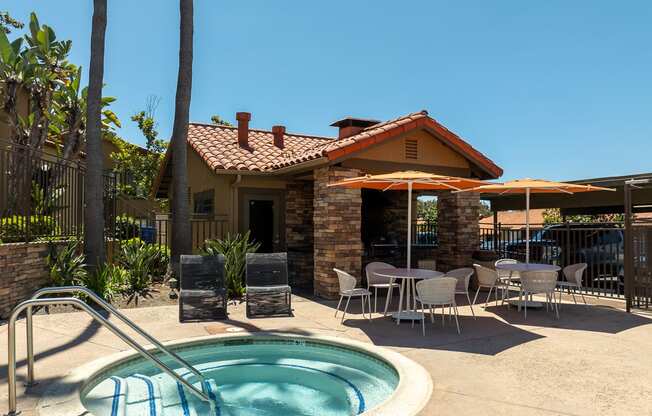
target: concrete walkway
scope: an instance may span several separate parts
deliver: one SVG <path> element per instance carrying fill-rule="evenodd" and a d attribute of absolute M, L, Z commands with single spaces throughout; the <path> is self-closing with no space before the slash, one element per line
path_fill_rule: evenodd
<path fill-rule="evenodd" d="M 624 313 L 621 303 L 602 301 L 600 305 L 585 306 L 564 304 L 559 321 L 544 311 L 529 311 L 527 321 L 513 308 L 491 306 L 484 310 L 478 304 L 474 309 L 478 318 L 473 320 L 469 307 L 460 307 L 462 335 L 458 335 L 450 322 L 442 329 L 440 320 L 428 325 L 426 337 L 421 336 L 420 327 L 404 323 L 399 326 L 378 314 L 370 322 L 361 318 L 358 300 L 343 323 L 333 317 L 335 302 L 316 301 L 294 296 L 295 317 L 245 319 L 243 305 L 230 306 L 230 321 L 181 324 L 177 322 L 177 308 L 168 306 L 125 310 L 125 314 L 155 336 L 164 341 L 226 332 L 271 331 L 308 335 L 317 333 L 360 340 L 393 349 L 417 361 L 431 373 L 435 391 L 422 415 L 652 415 L 652 315 Z M 19 389 L 18 406 L 22 416 L 36 415 L 34 409 L 40 396 L 50 383 L 79 365 L 127 348 L 122 342 L 82 313 L 35 316 L 35 344 L 37 385 L 26 392 L 22 385 L 26 374 L 24 321 L 19 321 L 18 368 Z M 7 412 L 7 325 L 0 327 L 0 415 Z"/>

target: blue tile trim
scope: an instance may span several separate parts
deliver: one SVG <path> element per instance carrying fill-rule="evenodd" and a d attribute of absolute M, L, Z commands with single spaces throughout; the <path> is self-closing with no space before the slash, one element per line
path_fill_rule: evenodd
<path fill-rule="evenodd" d="M 190 410 L 189 412 L 188 402 L 182 385 L 178 382 L 176 382 L 177 384 L 177 388 L 179 396 L 180 396 L 181 404 L 183 410 L 184 416 L 190 416 Z"/>
<path fill-rule="evenodd" d="M 366 409 L 366 406 L 363 394 L 354 384 L 345 378 L 336 374 L 322 370 L 305 366 L 290 364 L 266 363 L 260 362 L 258 363 L 245 363 L 222 365 L 206 368 L 202 368 L 202 372 L 223 368 L 237 366 L 256 366 L 260 365 L 277 366 L 305 369 L 322 373 L 330 376 L 344 382 L 346 384 L 353 390 L 358 400 L 358 409 L 356 415 L 363 413 Z"/>
<path fill-rule="evenodd" d="M 209 398 L 214 402 L 215 406 L 215 416 L 221 416 L 221 411 L 219 407 L 217 397 L 215 393 L 212 389 L 210 384 L 207 380 L 204 385 L 208 394 Z"/>
<path fill-rule="evenodd" d="M 144 381 L 147 387 L 148 391 L 148 396 L 149 412 L 150 416 L 157 416 L 156 413 L 155 401 L 154 392 L 154 387 L 152 382 L 149 378 L 136 374 L 131 377 L 139 379 Z"/>
<path fill-rule="evenodd" d="M 121 381 L 119 378 L 115 377 L 110 377 L 111 380 L 114 381 L 115 386 L 114 387 L 114 392 L 112 400 L 111 415 L 112 416 L 117 416 L 118 412 L 119 403 L 120 399 Z"/>

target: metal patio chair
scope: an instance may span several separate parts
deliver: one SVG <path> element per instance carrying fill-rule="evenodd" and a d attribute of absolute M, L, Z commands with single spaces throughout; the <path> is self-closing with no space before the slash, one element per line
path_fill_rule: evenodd
<path fill-rule="evenodd" d="M 180 260 L 179 307 L 179 322 L 227 319 L 227 292 L 225 284 L 224 256 L 181 255 Z"/>
<path fill-rule="evenodd" d="M 450 271 L 446 273 L 444 277 L 451 277 L 457 279 L 457 284 L 455 290 L 455 295 L 466 295 L 472 314 L 475 320 L 475 315 L 469 293 L 469 287 L 470 279 L 474 272 L 474 268 L 459 268 Z"/>
<path fill-rule="evenodd" d="M 348 273 L 336 268 L 332 268 L 336 273 L 338 278 L 340 298 L 334 316 L 336 317 L 342 302 L 343 298 L 347 298 L 346 304 L 342 315 L 341 322 L 343 322 L 350 301 L 352 297 L 361 297 L 362 314 L 365 318 L 365 310 L 364 306 L 366 297 L 368 303 L 369 315 L 368 319 L 371 320 L 371 292 L 364 288 L 356 288 L 357 282 L 355 277 Z"/>
<path fill-rule="evenodd" d="M 557 282 L 557 286 L 560 290 L 560 306 L 561 304 L 561 294 L 565 288 L 567 289 L 569 294 L 571 294 L 575 305 L 577 301 L 575 297 L 576 290 L 582 298 L 585 305 L 587 305 L 587 303 L 583 293 L 582 278 L 584 273 L 587 268 L 587 263 L 578 263 L 567 266 L 563 268 L 563 274 L 567 280 Z"/>
<path fill-rule="evenodd" d="M 374 298 L 374 313 L 377 313 L 377 303 L 378 289 L 386 289 L 387 291 L 388 302 L 391 303 L 392 293 L 393 295 L 393 289 L 399 287 L 399 283 L 390 283 L 392 279 L 376 275 L 375 271 L 385 269 L 395 269 L 395 266 L 382 262 L 370 262 L 365 268 L 367 283 L 367 288 L 370 292 L 373 288 Z"/>
<path fill-rule="evenodd" d="M 246 258 L 246 317 L 280 315 L 292 316 L 291 299 L 291 289 L 288 282 L 287 253 L 247 253 Z"/>
<path fill-rule="evenodd" d="M 426 308 L 430 310 L 431 318 L 431 322 L 434 323 L 434 317 L 433 308 L 442 307 L 442 328 L 446 322 L 444 318 L 446 307 L 449 307 L 449 316 L 452 312 L 454 315 L 458 334 L 461 333 L 458 317 L 458 311 L 455 299 L 455 290 L 457 283 L 457 279 L 452 277 L 439 277 L 441 278 L 428 279 L 422 280 L 416 283 L 416 288 L 417 296 L 416 301 L 421 304 L 422 326 L 422 333 L 425 337 L 425 312 Z"/>

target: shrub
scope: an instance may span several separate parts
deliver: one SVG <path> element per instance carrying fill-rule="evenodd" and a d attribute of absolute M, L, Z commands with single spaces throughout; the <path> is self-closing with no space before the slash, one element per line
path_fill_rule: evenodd
<path fill-rule="evenodd" d="M 103 299 L 109 302 L 113 300 L 114 296 L 120 292 L 126 278 L 126 271 L 117 265 L 106 263 L 99 266 L 94 273 L 85 273 L 79 280 L 79 284 L 91 290 Z"/>
<path fill-rule="evenodd" d="M 75 285 L 84 279 L 87 273 L 85 269 L 85 258 L 80 249 L 80 243 L 76 240 L 71 240 L 57 252 L 55 246 L 50 246 L 50 252 L 47 258 L 52 283 L 56 286 L 66 286 Z"/>
<path fill-rule="evenodd" d="M 115 238 L 121 240 L 126 240 L 140 237 L 140 226 L 138 222 L 135 218 L 125 215 L 121 215 L 116 217 L 115 222 Z"/>
<path fill-rule="evenodd" d="M 204 245 L 204 253 L 207 255 L 215 255 L 222 254 L 225 258 L 225 274 L 228 296 L 232 298 L 240 298 L 244 293 L 244 282 L 246 262 L 246 254 L 255 252 L 261 247 L 259 243 L 250 242 L 250 232 L 248 231 L 244 234 L 237 234 L 233 235 L 229 234 L 223 239 L 219 240 L 207 240 Z"/>
<path fill-rule="evenodd" d="M 134 300 L 137 307 L 140 297 L 149 297 L 151 291 L 152 273 L 159 258 L 159 252 L 155 246 L 146 244 L 140 239 L 135 238 L 127 241 L 122 244 L 121 251 L 118 257 L 118 264 L 125 269 L 125 281 L 123 287 L 123 291 L 127 297 L 127 304 Z"/>
<path fill-rule="evenodd" d="M 0 239 L 6 243 L 19 242 L 26 241 L 25 237 L 27 224 L 27 217 L 15 215 L 0 219 Z M 58 225 L 53 217 L 45 215 L 34 215 L 29 217 L 29 233 L 31 238 L 56 235 L 60 234 Z"/>

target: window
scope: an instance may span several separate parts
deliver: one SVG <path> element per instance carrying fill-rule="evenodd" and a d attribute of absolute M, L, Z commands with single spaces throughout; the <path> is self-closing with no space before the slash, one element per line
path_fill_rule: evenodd
<path fill-rule="evenodd" d="M 214 190 L 212 189 L 210 190 L 201 192 L 193 194 L 194 204 L 194 214 L 210 215 L 214 215 Z"/>

